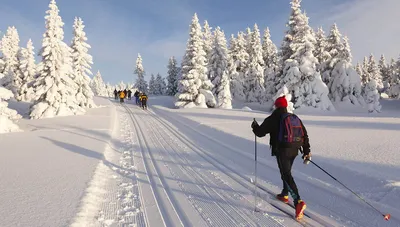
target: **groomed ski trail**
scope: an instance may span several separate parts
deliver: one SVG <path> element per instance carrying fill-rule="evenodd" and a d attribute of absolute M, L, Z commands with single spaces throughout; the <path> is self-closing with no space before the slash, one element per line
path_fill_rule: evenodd
<path fill-rule="evenodd" d="M 146 183 L 142 184 L 144 208 L 150 226 L 256 226 L 323 226 L 318 224 L 303 224 L 293 220 L 294 210 L 292 209 L 290 216 L 260 199 L 262 212 L 254 213 L 254 205 L 253 188 L 250 183 L 242 180 L 237 180 L 231 185 L 221 179 L 228 177 L 222 166 L 218 168 L 200 153 L 203 152 L 200 147 L 189 140 L 179 135 L 171 128 L 159 121 L 159 117 L 148 110 L 142 110 L 135 106 L 127 104 L 121 104 L 129 114 L 134 126 L 139 142 L 141 153 L 140 159 L 135 155 L 135 163 L 142 160 L 144 164 L 141 168 L 137 164 L 138 178 L 140 182 L 148 180 L 150 188 L 145 187 Z M 158 210 L 148 208 L 148 204 L 153 204 Z M 149 198 L 148 191 L 152 191 L 153 198 Z M 198 152 L 193 152 L 194 148 Z"/>
<path fill-rule="evenodd" d="M 300 172 L 296 177 L 296 181 L 303 184 L 300 188 L 305 191 L 312 191 L 320 197 L 316 198 L 310 197 L 306 201 L 309 206 L 306 211 L 313 220 L 325 226 L 380 226 L 381 224 L 385 226 L 398 226 L 399 221 L 395 218 L 388 222 L 383 221 L 375 212 L 367 207 L 351 194 L 344 191 L 340 188 L 335 188 L 327 185 L 314 179 L 310 181 L 310 177 Z M 163 118 L 159 120 L 167 122 L 170 124 L 179 126 L 177 130 L 182 134 L 188 135 L 189 138 L 196 138 L 200 143 L 209 142 L 204 150 L 211 149 L 219 150 L 225 152 L 214 152 L 216 161 L 221 165 L 225 165 L 228 171 L 235 173 L 243 178 L 250 178 L 253 174 L 252 170 L 240 167 L 240 163 L 247 163 L 242 166 L 249 166 L 249 162 L 254 162 L 254 156 L 239 150 L 231 145 L 226 141 L 221 141 L 206 134 L 192 125 L 185 123 L 186 119 L 178 118 L 172 113 L 162 108 L 154 108 L 154 114 Z M 269 190 L 272 193 L 278 193 L 279 189 L 274 182 L 270 182 L 267 178 L 259 176 L 258 183 Z M 259 172 L 273 172 L 278 173 L 277 167 L 275 163 L 271 163 L 260 160 L 259 165 Z M 321 196 L 326 201 L 330 202 L 331 207 L 329 207 L 320 200 Z M 361 216 L 365 218 L 361 219 L 357 219 L 353 216 Z M 270 196 L 265 194 L 265 199 Z M 232 166 L 238 166 L 233 169 Z"/>

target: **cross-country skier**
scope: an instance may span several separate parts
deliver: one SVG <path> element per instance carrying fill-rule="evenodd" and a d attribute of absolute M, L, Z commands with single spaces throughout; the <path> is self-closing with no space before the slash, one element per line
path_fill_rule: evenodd
<path fill-rule="evenodd" d="M 147 109 L 147 104 L 148 96 L 144 93 L 140 96 L 141 106 L 143 109 Z"/>
<path fill-rule="evenodd" d="M 134 95 L 136 102 L 137 106 L 139 103 L 139 92 L 137 89 L 135 93 L 134 94 Z"/>
<path fill-rule="evenodd" d="M 263 137 L 267 134 L 270 134 L 271 155 L 276 156 L 278 165 L 283 183 L 283 189 L 280 194 L 277 195 L 277 199 L 285 203 L 289 202 L 288 194 L 290 193 L 293 199 L 296 212 L 296 219 L 301 219 L 306 206 L 305 202 L 301 200 L 297 186 L 292 176 L 291 172 L 292 166 L 300 148 L 302 147 L 303 153 L 302 157 L 304 160 L 311 157 L 309 139 L 306 129 L 300 119 L 295 115 L 288 114 L 289 118 L 285 118 L 288 113 L 287 109 L 288 103 L 285 97 L 279 97 L 275 102 L 275 106 L 276 108 L 270 116 L 266 118 L 262 124 L 260 125 L 254 120 L 251 126 L 254 134 L 259 137 Z"/>
<path fill-rule="evenodd" d="M 115 88 L 114 92 L 115 100 L 119 99 L 118 98 L 118 92 Z"/>

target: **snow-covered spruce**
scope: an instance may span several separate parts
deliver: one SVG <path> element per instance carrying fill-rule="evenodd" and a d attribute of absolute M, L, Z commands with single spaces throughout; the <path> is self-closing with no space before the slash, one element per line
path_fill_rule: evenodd
<path fill-rule="evenodd" d="M 373 54 L 370 54 L 368 62 L 368 66 L 367 70 L 368 70 L 369 81 L 373 79 L 375 82 L 377 86 L 378 91 L 380 92 L 382 91 L 384 87 L 381 73 L 378 66 L 376 62 Z"/>
<path fill-rule="evenodd" d="M 331 28 L 329 36 L 327 37 L 326 50 L 329 54 L 329 56 L 325 56 L 328 58 L 323 62 L 320 62 L 320 66 L 319 68 L 321 72 L 322 79 L 324 83 L 329 84 L 331 80 L 332 75 L 332 71 L 335 66 L 338 62 L 342 60 L 341 56 L 342 58 L 341 52 L 344 51 L 344 47 L 342 41 L 342 36 L 336 24 L 334 24 Z"/>
<path fill-rule="evenodd" d="M 77 87 L 72 78 L 72 64 L 71 51 L 68 45 L 63 41 L 64 37 L 63 27 L 64 23 L 59 15 L 59 11 L 57 6 L 55 0 L 52 0 L 49 5 L 49 9 L 45 17 L 46 21 L 46 30 L 43 36 L 43 43 L 39 55 L 42 56 L 42 65 L 39 74 L 39 76 L 33 85 L 35 89 L 35 95 L 36 99 L 31 107 L 30 116 L 33 119 L 48 118 L 56 116 L 64 116 L 80 114 L 84 113 L 86 111 L 78 105 L 75 94 Z"/>
<path fill-rule="evenodd" d="M 386 92 L 390 87 L 390 79 L 389 70 L 389 66 L 386 62 L 386 59 L 384 55 L 382 54 L 379 61 L 378 66 L 379 69 L 382 77 L 383 87 L 383 88 L 382 92 Z"/>
<path fill-rule="evenodd" d="M 370 113 L 377 112 L 381 112 L 381 106 L 379 101 L 380 97 L 377 87 L 377 84 L 375 80 L 373 79 L 371 79 L 365 88 L 366 102 L 368 106 L 368 110 Z"/>
<path fill-rule="evenodd" d="M 0 133 L 4 133 L 20 131 L 19 127 L 14 123 L 14 121 L 19 119 L 23 116 L 20 115 L 14 110 L 8 108 L 8 103 L 5 101 L 13 97 L 13 93 L 5 88 L 0 86 Z"/>
<path fill-rule="evenodd" d="M 113 86 L 109 83 L 108 82 L 105 86 L 107 94 L 107 97 L 114 97 L 114 86 Z"/>
<path fill-rule="evenodd" d="M 205 59 L 206 57 L 205 63 L 207 67 L 209 66 L 210 56 L 213 46 L 213 40 L 212 27 L 210 27 L 207 20 L 206 21 L 205 19 L 202 33 L 203 35 L 203 41 L 204 41 L 203 45 L 205 53 Z M 212 82 L 212 78 L 210 76 L 210 69 L 208 67 L 207 73 L 208 77 Z"/>
<path fill-rule="evenodd" d="M 167 79 L 168 83 L 167 90 L 167 95 L 174 96 L 178 91 L 178 82 L 179 68 L 177 64 L 177 62 L 174 56 L 173 56 L 169 59 L 168 68 L 168 74 Z"/>
<path fill-rule="evenodd" d="M 34 47 L 31 39 L 29 39 L 26 48 L 21 48 L 18 56 L 19 64 L 19 69 L 21 73 L 21 86 L 18 92 L 16 99 L 19 101 L 31 102 L 34 98 L 34 90 L 32 86 L 37 76 L 37 67 L 35 62 L 35 58 Z"/>
<path fill-rule="evenodd" d="M 148 91 L 148 86 L 146 80 L 144 79 L 145 73 L 145 71 L 142 62 L 142 58 L 140 54 L 139 53 L 136 62 L 136 64 L 134 73 L 137 77 L 136 81 L 135 86 L 140 92 L 144 92 L 147 93 Z"/>
<path fill-rule="evenodd" d="M 316 36 L 316 42 L 314 54 L 315 56 L 318 60 L 317 69 L 321 72 L 325 72 L 327 67 L 326 65 L 329 59 L 331 59 L 331 56 L 328 51 L 328 41 L 324 31 L 321 27 L 317 29 Z"/>
<path fill-rule="evenodd" d="M 94 94 L 94 95 L 99 96 L 108 96 L 106 89 L 105 84 L 102 78 L 100 71 L 99 70 L 90 82 L 90 84 L 89 84 Z"/>
<path fill-rule="evenodd" d="M 166 86 L 165 79 L 158 73 L 155 80 L 155 87 L 156 95 L 165 95 L 166 93 Z"/>
<path fill-rule="evenodd" d="M 264 62 L 264 78 L 265 96 L 264 100 L 267 101 L 273 101 L 272 97 L 276 94 L 277 90 L 276 89 L 276 84 L 277 76 L 280 70 L 279 67 L 279 63 L 276 45 L 272 42 L 269 28 L 267 27 L 265 30 L 263 38 L 262 51 L 263 58 Z"/>
<path fill-rule="evenodd" d="M 361 82 L 361 77 L 357 73 L 351 63 L 352 59 L 348 38 L 344 36 L 343 43 L 343 49 L 335 56 L 338 61 L 335 65 L 330 74 L 330 80 L 328 86 L 330 90 L 330 95 L 331 99 L 335 102 L 348 102 L 357 105 L 365 105 L 364 98 L 362 97 Z"/>
<path fill-rule="evenodd" d="M 264 77 L 263 67 L 264 63 L 262 53 L 262 49 L 260 37 L 260 32 L 257 25 L 255 23 L 254 28 L 249 41 L 249 56 L 248 67 L 245 74 L 245 90 L 246 98 L 247 102 L 254 102 L 263 103 L 265 98 Z"/>
<path fill-rule="evenodd" d="M 128 87 L 126 85 L 123 81 L 120 81 L 120 83 L 118 85 L 118 90 L 124 90 Z"/>
<path fill-rule="evenodd" d="M 155 85 L 155 79 L 154 74 L 151 74 L 151 75 L 149 83 L 149 89 L 148 93 L 152 95 L 154 95 L 156 91 L 154 90 L 156 90 Z"/>
<path fill-rule="evenodd" d="M 3 59 L 4 63 L 2 71 L 0 73 L 3 73 L 4 77 L 2 77 L 0 81 L 0 85 L 8 89 L 12 92 L 14 97 L 16 97 L 19 95 L 19 91 L 22 85 L 22 79 L 21 72 L 19 68 L 18 54 L 20 49 L 19 44 L 20 41 L 17 29 L 14 27 L 9 27 L 1 42 L 1 50 L 3 54 Z"/>
<path fill-rule="evenodd" d="M 230 84 L 228 73 L 228 56 L 227 43 L 224 32 L 218 26 L 214 32 L 214 36 L 213 47 L 210 55 L 209 64 L 210 74 L 210 78 L 213 78 L 212 82 L 214 86 L 213 92 L 217 98 L 217 108 L 232 109 L 231 99 Z"/>
<path fill-rule="evenodd" d="M 92 108 L 96 107 L 93 100 L 94 93 L 90 87 L 90 79 L 89 75 L 92 75 L 91 69 L 91 65 L 93 64 L 92 56 L 88 52 L 90 45 L 86 42 L 87 40 L 86 34 L 84 31 L 84 27 L 85 27 L 81 18 L 75 18 L 73 28 L 73 33 L 74 35 L 71 46 L 72 52 L 72 60 L 74 73 L 73 74 L 74 78 L 74 82 L 77 84 L 76 97 L 79 106 L 87 108 Z"/>
<path fill-rule="evenodd" d="M 241 101 L 245 101 L 246 97 L 244 91 L 244 75 L 247 67 L 247 63 L 249 58 L 249 56 L 246 50 L 246 44 L 243 32 L 239 32 L 236 40 L 232 34 L 229 49 L 229 71 L 231 83 L 231 93 L 233 98 Z"/>
<path fill-rule="evenodd" d="M 286 33 L 293 36 L 289 39 L 287 35 L 284 40 L 288 48 L 285 51 L 292 53 L 289 58 L 285 60 L 284 64 L 283 73 L 280 82 L 279 89 L 285 85 L 293 96 L 294 108 L 308 107 L 312 107 L 324 110 L 333 110 L 334 108 L 328 97 L 329 89 L 323 82 L 319 73 L 316 68 L 316 63 L 318 62 L 313 53 L 314 49 L 315 37 L 312 35 L 310 26 L 308 24 L 308 18 L 301 11 L 300 0 L 292 0 L 292 10 L 288 25 L 290 30 Z M 286 55 L 287 53 L 282 54 Z"/>
<path fill-rule="evenodd" d="M 209 106 L 215 105 L 215 99 L 210 90 L 212 89 L 212 83 L 208 79 L 207 75 L 206 58 L 204 48 L 204 43 L 201 28 L 198 19 L 197 14 L 194 14 L 190 28 L 190 32 L 186 51 L 182 61 L 181 74 L 178 85 L 178 92 L 176 95 L 176 99 L 175 106 L 179 108 L 188 108 L 199 107 L 206 108 Z M 206 100 L 206 98 L 204 94 L 208 95 Z"/>
<path fill-rule="evenodd" d="M 390 88 L 388 93 L 391 98 L 400 99 L 400 74 L 398 70 L 400 65 L 400 58 L 396 63 L 394 59 L 392 59 L 390 66 L 389 72 L 390 76 Z"/>

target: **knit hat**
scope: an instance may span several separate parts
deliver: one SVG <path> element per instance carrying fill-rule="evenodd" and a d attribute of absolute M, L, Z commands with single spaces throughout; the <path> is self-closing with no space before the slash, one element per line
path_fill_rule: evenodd
<path fill-rule="evenodd" d="M 282 97 L 277 98 L 274 105 L 275 105 L 276 108 L 286 108 L 288 105 L 288 103 L 285 97 L 286 96 L 282 96 Z"/>

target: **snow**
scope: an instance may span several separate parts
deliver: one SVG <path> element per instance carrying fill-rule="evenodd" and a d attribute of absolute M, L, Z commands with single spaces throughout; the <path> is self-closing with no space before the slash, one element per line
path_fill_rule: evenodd
<path fill-rule="evenodd" d="M 89 109 L 86 115 L 37 120 L 22 119 L 18 124 L 24 132 L 1 134 L 0 141 L 4 149 L 14 152 L 0 152 L 0 166 L 3 174 L 0 185 L 0 226 L 111 226 L 115 225 L 156 226 L 208 226 L 234 226 L 258 224 L 264 226 L 302 226 L 290 217 L 295 210 L 277 202 L 264 192 L 259 191 L 258 205 L 263 212 L 254 213 L 253 185 L 248 180 L 254 177 L 254 136 L 251 132 L 250 125 L 253 118 L 260 122 L 270 113 L 260 111 L 265 106 L 254 103 L 251 107 L 234 102 L 232 110 L 201 108 L 193 102 L 194 108 L 175 109 L 175 97 L 151 97 L 149 110 L 141 110 L 133 102 L 127 100 L 126 104 L 112 103 L 106 98 L 95 97 L 95 103 L 103 108 Z M 400 203 L 399 176 L 400 157 L 396 154 L 400 143 L 395 132 L 400 124 L 398 100 L 381 100 L 384 112 L 378 115 L 368 114 L 361 106 L 349 105 L 352 109 L 346 109 L 336 106 L 341 112 L 318 111 L 314 108 L 293 110 L 303 121 L 309 134 L 313 158 L 315 162 L 383 212 L 392 214 L 392 219 L 387 223 L 375 212 L 313 165 L 303 165 L 299 157 L 295 161 L 293 173 L 303 199 L 308 205 L 306 210 L 314 219 L 305 219 L 316 226 L 399 226 Z M 280 191 L 281 181 L 275 159 L 270 155 L 268 138 L 258 138 L 258 182 L 269 191 L 276 193 Z M 23 114 L 22 104 L 12 102 L 10 106 Z M 283 89 L 279 95 L 285 94 L 291 99 L 287 89 Z M 15 189 L 9 190 L 10 184 Z M 282 211 L 289 211 L 289 216 Z"/>
<path fill-rule="evenodd" d="M 3 87 L 0 87 L 0 134 L 3 133 L 20 131 L 19 127 L 12 121 L 20 119 L 22 116 L 18 114 L 15 110 L 11 109 L 8 107 L 8 103 L 6 101 L 13 97 L 13 93 L 9 90 Z"/>
<path fill-rule="evenodd" d="M 18 124 L 24 132 L 1 134 L 0 139 L 2 150 L 0 157 L 1 180 L 0 187 L 0 226 L 67 226 L 75 216 L 81 199 L 97 165 L 103 158 L 103 152 L 111 141 L 111 131 L 115 117 L 115 108 L 107 99 L 95 98 L 96 104 L 106 106 L 102 108 L 88 110 L 85 116 L 70 116 L 66 117 L 36 120 L 21 119 Z"/>

